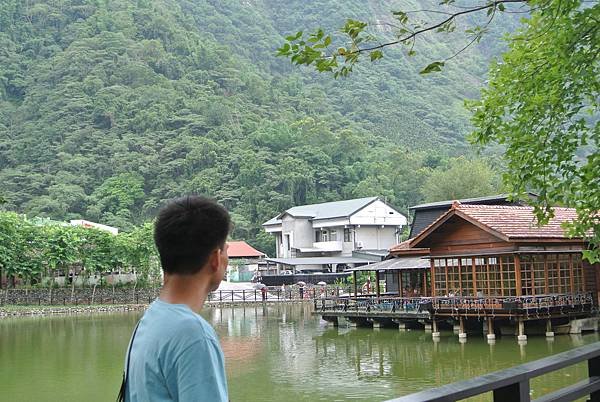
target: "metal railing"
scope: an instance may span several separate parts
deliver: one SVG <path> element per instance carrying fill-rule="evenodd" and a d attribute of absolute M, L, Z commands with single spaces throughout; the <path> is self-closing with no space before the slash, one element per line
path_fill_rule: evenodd
<path fill-rule="evenodd" d="M 316 300 L 336 298 L 341 294 L 348 291 L 348 288 L 332 287 L 296 287 L 283 290 L 279 287 L 268 287 L 264 295 L 261 289 L 224 290 L 219 290 L 209 293 L 208 301 L 217 302 L 240 302 L 263 301 L 289 301 L 312 300 Z"/>
<path fill-rule="evenodd" d="M 327 297 L 315 300 L 315 311 L 391 312 L 419 312 L 428 311 L 432 313 L 455 312 L 499 312 L 506 312 L 521 313 L 526 316 L 550 314 L 555 311 L 590 311 L 593 305 L 592 293 L 581 293 L 579 294 L 564 294 L 512 297 L 474 297 L 464 296 L 442 297 L 406 297 L 384 296 L 378 298 L 373 295 L 366 295 L 334 297 Z"/>
<path fill-rule="evenodd" d="M 396 313 L 415 313 L 425 311 L 424 306 L 424 302 L 428 299 L 419 297 L 407 298 L 385 297 L 380 298 L 365 296 L 360 296 L 356 297 L 333 297 L 314 299 L 315 311 L 320 312 L 334 311 L 353 312 L 361 312 L 368 313 L 373 312 Z"/>
<path fill-rule="evenodd" d="M 589 377 L 572 385 L 547 394 L 535 400 L 534 402 L 546 402 L 573 401 L 589 394 L 591 402 L 600 402 L 600 341 L 592 344 L 564 352 L 538 360 L 463 381 L 454 383 L 412 394 L 388 401 L 389 402 L 452 402 L 472 397 L 488 392 L 492 392 L 494 402 L 530 402 L 530 380 L 541 375 L 567 367 L 587 360 Z"/>

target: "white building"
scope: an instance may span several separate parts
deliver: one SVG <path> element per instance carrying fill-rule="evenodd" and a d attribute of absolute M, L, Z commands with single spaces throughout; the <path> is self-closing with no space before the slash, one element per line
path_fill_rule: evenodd
<path fill-rule="evenodd" d="M 118 235 L 118 228 L 105 225 L 85 220 L 70 220 L 70 224 L 73 226 L 81 226 L 87 228 L 93 228 L 106 231 L 114 235 Z"/>
<path fill-rule="evenodd" d="M 293 267 L 302 265 L 302 269 L 318 270 L 328 268 L 335 272 L 337 265 L 350 266 L 375 260 L 353 257 L 353 252 L 359 251 L 363 254 L 369 250 L 377 251 L 386 250 L 398 243 L 401 230 L 407 223 L 407 218 L 377 197 L 356 199 L 300 206 L 290 208 L 263 224 L 266 231 L 275 235 L 277 258 L 269 259 L 277 264 Z"/>

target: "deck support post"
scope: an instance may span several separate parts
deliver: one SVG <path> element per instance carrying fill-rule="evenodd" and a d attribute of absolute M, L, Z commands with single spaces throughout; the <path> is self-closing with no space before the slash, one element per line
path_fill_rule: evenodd
<path fill-rule="evenodd" d="M 525 335 L 524 328 L 524 323 L 523 318 L 519 318 L 518 321 L 518 338 L 517 336 L 518 341 L 525 341 L 527 340 L 527 336 Z"/>
<path fill-rule="evenodd" d="M 546 334 L 545 332 L 546 337 L 551 338 L 555 337 L 554 336 L 554 332 L 552 330 L 552 326 L 551 319 L 548 319 L 546 322 Z"/>
<path fill-rule="evenodd" d="M 487 323 L 487 339 L 490 340 L 495 340 L 495 336 L 493 324 L 493 318 L 489 317 L 486 319 Z"/>
<path fill-rule="evenodd" d="M 467 336 L 465 329 L 464 317 L 460 316 L 462 317 L 459 317 L 459 333 L 458 335 L 459 339 L 465 339 Z"/>
<path fill-rule="evenodd" d="M 440 336 L 440 332 L 438 331 L 438 327 L 437 322 L 435 319 L 435 317 L 433 317 L 432 320 L 432 338 L 439 338 Z"/>
<path fill-rule="evenodd" d="M 402 332 L 406 331 L 407 327 L 407 324 L 403 322 L 399 322 L 398 325 L 399 331 L 403 331 Z"/>
<path fill-rule="evenodd" d="M 381 322 L 375 321 L 372 322 L 373 326 L 373 329 L 378 330 L 382 327 Z"/>

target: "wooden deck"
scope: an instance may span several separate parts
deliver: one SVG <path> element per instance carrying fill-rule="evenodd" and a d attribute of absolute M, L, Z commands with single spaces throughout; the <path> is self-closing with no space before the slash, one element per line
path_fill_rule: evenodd
<path fill-rule="evenodd" d="M 592 313 L 593 301 L 591 293 L 562 294 L 520 297 L 415 297 L 411 298 L 399 297 L 360 297 L 347 296 L 323 298 L 314 300 L 314 314 L 326 317 L 353 317 L 391 319 L 431 319 L 447 317 L 494 317 L 520 318 L 527 320 L 585 315 Z"/>

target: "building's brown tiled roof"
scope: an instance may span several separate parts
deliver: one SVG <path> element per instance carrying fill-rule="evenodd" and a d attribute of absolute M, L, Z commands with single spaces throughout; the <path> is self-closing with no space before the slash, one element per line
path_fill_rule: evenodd
<path fill-rule="evenodd" d="M 393 253 L 394 252 L 409 249 L 410 247 L 410 240 L 407 240 L 393 246 L 388 250 Z"/>
<path fill-rule="evenodd" d="M 397 256 L 400 255 L 420 255 L 427 254 L 430 250 L 427 248 L 410 248 L 410 240 L 407 240 L 393 246 L 389 250 L 389 254 Z"/>
<path fill-rule="evenodd" d="M 457 215 L 466 215 L 495 231 L 509 238 L 566 238 L 564 230 L 562 226 L 563 223 L 572 221 L 577 218 L 576 209 L 554 207 L 554 216 L 546 225 L 538 226 L 532 207 L 522 206 L 480 205 L 471 205 L 459 204 L 452 207 L 456 210 Z"/>
<path fill-rule="evenodd" d="M 450 209 L 424 229 L 416 236 L 410 240 L 410 246 L 416 246 L 434 230 L 454 215 L 458 216 L 492 233 L 506 241 L 522 239 L 568 239 L 562 227 L 563 223 L 572 221 L 577 218 L 576 209 L 568 208 L 554 207 L 554 216 L 546 225 L 538 226 L 533 207 L 525 206 L 490 205 L 468 205 L 455 201 Z"/>

